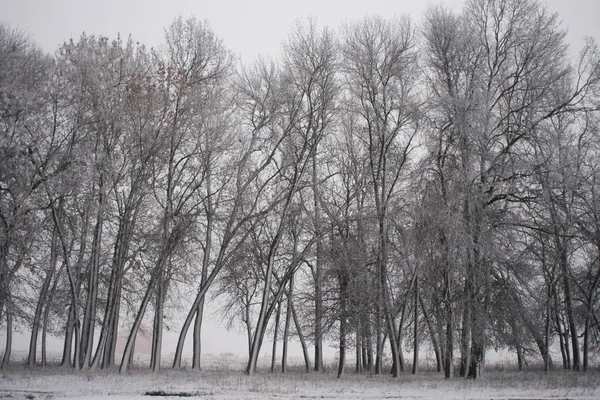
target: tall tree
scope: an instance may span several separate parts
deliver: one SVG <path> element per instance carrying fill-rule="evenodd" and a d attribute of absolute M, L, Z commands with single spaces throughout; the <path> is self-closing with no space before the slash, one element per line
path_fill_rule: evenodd
<path fill-rule="evenodd" d="M 0 194 L 0 321 L 5 320 L 6 340 L 1 367 L 9 363 L 12 348 L 13 318 L 20 305 L 14 301 L 14 295 L 17 291 L 15 283 L 20 269 L 31 256 L 30 249 L 34 237 L 36 221 L 35 210 L 42 205 L 36 201 L 36 194 L 39 190 L 43 181 L 37 177 L 35 165 L 31 163 L 30 154 L 44 145 L 42 126 L 38 118 L 45 107 L 44 86 L 49 67 L 49 61 L 26 34 L 4 24 L 0 24 L 0 94 Z"/>
<path fill-rule="evenodd" d="M 377 305 L 378 309 L 376 323 L 378 362 L 374 373 L 382 374 L 383 322 L 391 345 L 393 361 L 396 365 L 400 364 L 399 344 L 395 340 L 397 335 L 388 284 L 389 230 L 390 206 L 396 199 L 417 130 L 418 110 L 416 85 L 416 42 L 411 24 L 407 17 L 393 22 L 374 17 L 368 17 L 345 27 L 343 48 L 345 87 L 349 97 L 349 109 L 360 118 L 361 130 L 361 140 L 365 142 L 368 154 L 370 178 L 369 184 L 375 204 L 378 225 L 377 246 Z M 397 377 L 399 372 L 398 367 L 393 375 Z"/>

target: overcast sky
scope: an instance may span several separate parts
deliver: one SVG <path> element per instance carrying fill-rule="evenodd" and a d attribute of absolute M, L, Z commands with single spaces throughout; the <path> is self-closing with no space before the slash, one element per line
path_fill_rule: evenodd
<path fill-rule="evenodd" d="M 177 16 L 194 16 L 208 22 L 227 47 L 247 62 L 259 54 L 275 54 L 297 18 L 311 15 L 317 18 L 319 24 L 336 28 L 345 21 L 360 18 L 367 14 L 378 14 L 384 16 L 398 16 L 408 12 L 417 23 L 428 2 L 424 0 L 293 0 L 161 0 L 0 0 L 0 21 L 21 29 L 32 35 L 35 40 L 45 51 L 54 53 L 62 42 L 71 38 L 76 40 L 84 30 L 87 34 L 104 35 L 114 39 L 119 32 L 124 39 L 131 34 L 132 38 L 151 47 L 162 44 L 164 29 Z M 600 0 L 539 0 L 553 12 L 559 13 L 564 27 L 569 29 L 568 40 L 575 52 L 581 47 L 585 36 L 593 36 L 600 43 Z M 205 325 L 203 350 L 216 353 L 228 351 L 243 354 L 247 351 L 244 339 L 240 335 L 236 339 L 211 322 Z M 165 352 L 174 351 L 175 333 L 166 333 Z M 437 0 L 457 10 L 461 10 L 464 0 Z M 15 342 L 15 348 L 27 348 L 27 337 L 20 335 Z M 301 354 L 299 347 L 292 350 L 295 355 Z M 56 350 L 60 348 L 60 341 L 55 341 Z"/>
<path fill-rule="evenodd" d="M 317 18 L 320 24 L 338 27 L 343 21 L 359 18 L 368 13 L 391 16 L 409 13 L 417 23 L 428 2 L 424 0 L 297 0 L 293 1 L 281 0 L 161 0 L 0 0 L 0 20 L 28 32 L 45 51 L 54 52 L 62 42 L 71 38 L 77 39 L 82 32 L 115 38 L 119 32 L 124 39 L 131 33 L 133 39 L 151 47 L 161 44 L 165 27 L 177 16 L 195 16 L 202 20 L 207 20 L 213 29 L 230 49 L 245 60 L 250 60 L 258 54 L 273 54 L 279 50 L 281 41 L 287 34 L 295 19 L 310 15 Z M 553 12 L 558 12 L 565 27 L 569 29 L 568 40 L 576 50 L 581 47 L 584 36 L 593 36 L 600 42 L 600 0 L 539 0 Z M 465 0 L 436 0 L 459 11 Z"/>

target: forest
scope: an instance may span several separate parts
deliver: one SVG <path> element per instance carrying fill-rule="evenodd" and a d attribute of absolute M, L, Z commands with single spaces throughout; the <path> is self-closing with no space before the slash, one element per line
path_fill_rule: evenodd
<path fill-rule="evenodd" d="M 191 358 L 191 370 L 201 369 L 203 320 L 210 303 L 216 304 L 228 324 L 245 332 L 248 350 L 247 375 L 256 374 L 259 355 L 272 345 L 271 371 L 287 372 L 289 344 L 300 343 L 306 371 L 324 371 L 323 347 L 337 347 L 337 374 L 418 374 L 420 352 L 433 352 L 437 371 L 446 378 L 482 376 L 490 350 L 510 350 L 519 370 L 534 362 L 544 369 L 586 370 L 600 367 L 600 52 L 593 38 L 579 51 L 570 48 L 560 19 L 537 0 L 466 0 L 461 12 L 433 4 L 419 19 L 366 16 L 333 29 L 310 18 L 299 19 L 282 41 L 280 52 L 242 64 L 204 20 L 180 17 L 166 27 L 163 45 L 151 49 L 131 38 L 113 38 L 84 34 L 59 46 L 54 54 L 45 54 L 24 31 L 0 24 L 0 294 L 1 366 L 10 364 L 15 330 L 29 335 L 28 366 L 48 365 L 48 336 L 63 338 L 62 366 L 76 370 L 112 369 L 124 372 L 132 368 L 136 338 L 147 325 L 152 347 L 149 369 L 184 368 L 183 358 Z M 161 355 L 166 328 L 180 335 L 173 363 L 166 364 Z M 117 338 L 127 336 L 124 350 L 117 353 Z M 187 336 L 193 343 L 192 355 L 183 351 Z"/>

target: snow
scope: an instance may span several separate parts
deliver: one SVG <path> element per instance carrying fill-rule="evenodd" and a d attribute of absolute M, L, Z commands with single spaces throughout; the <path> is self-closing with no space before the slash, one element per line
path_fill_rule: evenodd
<path fill-rule="evenodd" d="M 91 399 L 95 400 L 186 399 L 218 399 L 222 400 L 245 399 L 411 399 L 600 399 L 600 371 L 589 371 L 585 374 L 566 371 L 555 371 L 547 375 L 539 371 L 522 372 L 510 371 L 489 371 L 482 380 L 468 380 L 457 378 L 446 382 L 442 374 L 428 372 L 415 376 L 404 374 L 397 380 L 387 376 L 356 375 L 350 372 L 337 380 L 333 372 L 322 374 L 293 372 L 288 374 L 273 374 L 263 371 L 254 376 L 246 376 L 240 368 L 217 368 L 207 371 L 176 370 L 164 369 L 155 375 L 143 367 L 120 375 L 116 369 L 78 372 L 58 367 L 28 369 L 21 365 L 14 365 L 0 372 L 0 399 Z M 145 396 L 146 392 L 161 392 L 164 396 Z"/>

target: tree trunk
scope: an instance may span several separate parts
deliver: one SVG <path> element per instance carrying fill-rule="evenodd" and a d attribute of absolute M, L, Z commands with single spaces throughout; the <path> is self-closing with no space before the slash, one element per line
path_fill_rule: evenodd
<path fill-rule="evenodd" d="M 375 313 L 376 318 L 375 323 L 376 334 L 375 341 L 376 339 L 375 348 L 375 362 L 374 371 L 375 375 L 382 375 L 383 344 L 382 321 L 381 298 L 380 289 L 378 286 L 377 295 L 377 299 Z"/>
<path fill-rule="evenodd" d="M 355 371 L 358 375 L 363 373 L 363 364 L 362 357 L 363 349 L 362 336 L 360 320 L 357 317 L 356 326 L 356 331 L 355 336 L 356 340 L 355 367 Z"/>
<path fill-rule="evenodd" d="M 580 371 L 580 357 L 579 340 L 574 316 L 572 300 L 570 271 L 568 257 L 566 238 L 560 236 L 558 232 L 555 232 L 555 242 L 556 246 L 559 251 L 559 262 L 562 274 L 563 285 L 565 300 L 565 308 L 568 326 L 570 334 L 572 347 L 573 361 L 572 368 L 576 371 Z"/>
<path fill-rule="evenodd" d="M 547 293 L 547 298 L 546 315 L 545 326 L 544 349 L 543 354 L 546 354 L 546 358 L 544 358 L 544 369 L 546 373 L 550 372 L 551 368 L 552 368 L 551 361 L 549 353 L 550 341 L 551 312 L 550 301 L 551 293 Z"/>
<path fill-rule="evenodd" d="M 474 379 L 479 378 L 481 374 L 483 351 L 484 330 L 482 326 L 482 312 L 478 309 L 474 310 L 471 310 L 471 338 L 470 361 L 468 368 L 467 377 Z M 477 304 L 477 300 L 473 298 L 470 303 L 475 307 L 479 308 L 479 304 Z"/>
<path fill-rule="evenodd" d="M 339 356 L 337 372 L 337 378 L 339 378 L 343 375 L 346 355 L 346 319 L 343 315 L 340 320 L 339 341 Z"/>
<path fill-rule="evenodd" d="M 289 278 L 289 275 L 287 278 L 283 279 L 278 282 L 279 286 L 275 291 L 271 286 L 272 277 L 268 281 L 263 290 L 263 296 L 261 304 L 261 310 L 259 314 L 259 318 L 254 333 L 249 361 L 247 365 L 246 373 L 249 375 L 253 375 L 256 371 L 256 367 L 258 358 L 266 332 L 268 322 L 278 304 L 280 303 L 283 292 Z M 273 269 L 274 257 L 269 256 L 268 258 L 271 268 L 267 268 L 267 273 L 269 272 L 273 276 Z M 269 295 L 264 291 L 268 288 L 273 294 L 273 299 L 269 301 Z M 280 239 L 274 239 L 277 241 Z"/>
<path fill-rule="evenodd" d="M 187 333 L 196 314 L 200 304 L 204 299 L 206 293 L 220 270 L 224 264 L 225 255 L 224 253 L 227 243 L 224 243 L 221 247 L 214 267 L 208 277 L 205 284 L 200 286 L 199 290 L 189 311 L 180 332 L 174 357 L 173 368 L 181 367 L 181 362 L 184 344 Z"/>
<path fill-rule="evenodd" d="M 584 338 L 583 347 L 583 372 L 586 372 L 588 368 L 588 357 L 589 349 L 590 323 L 590 319 L 589 310 L 587 315 L 586 316 L 584 328 L 584 333 L 583 340 Z"/>
<path fill-rule="evenodd" d="M 464 297 L 465 297 L 463 313 L 463 323 L 461 335 L 461 356 L 460 371 L 459 373 L 461 377 L 467 377 L 468 369 L 470 362 L 470 353 L 471 331 L 471 294 L 469 288 L 470 283 L 466 282 L 465 285 L 465 292 Z"/>
<path fill-rule="evenodd" d="M 294 195 L 296 193 L 298 181 L 301 178 L 303 169 L 300 170 L 296 169 L 295 174 L 285 200 L 283 207 L 279 216 L 279 220 L 276 232 L 270 244 L 267 259 L 267 267 L 265 273 L 265 280 L 262 293 L 261 306 L 256 326 L 248 363 L 246 370 L 247 375 L 254 375 L 256 371 L 256 367 L 260 350 L 266 330 L 269 314 L 269 309 L 272 309 L 273 303 L 269 304 L 269 298 L 272 288 L 273 274 L 276 254 L 283 234 L 285 223 L 284 223 Z M 283 287 L 280 287 L 281 294 Z M 273 299 L 273 301 L 278 301 L 278 299 Z M 280 283 L 284 285 L 285 281 Z"/>
<path fill-rule="evenodd" d="M 196 315 L 194 323 L 193 338 L 193 346 L 192 369 L 194 370 L 201 371 L 201 356 L 202 346 L 201 335 L 203 319 L 204 303 L 204 299 L 201 300 L 196 310 Z"/>
<path fill-rule="evenodd" d="M 62 357 L 61 366 L 66 367 L 71 367 L 73 366 L 71 362 L 72 346 L 74 330 L 74 325 L 73 314 L 72 310 L 73 306 L 72 303 L 69 307 L 69 311 L 66 325 L 65 334 L 65 338 L 63 348 L 63 353 Z"/>
<path fill-rule="evenodd" d="M 380 217 L 379 228 L 380 254 L 378 255 L 379 261 L 379 271 L 383 305 L 384 317 L 386 322 L 387 334 L 390 339 L 390 344 L 393 363 L 397 365 L 401 365 L 400 356 L 400 347 L 397 341 L 397 333 L 391 310 L 391 302 L 387 286 L 387 280 L 388 250 L 387 239 L 386 216 L 384 212 Z M 395 379 L 400 376 L 400 369 L 396 368 L 392 375 Z M 382 184 L 382 193 L 385 193 L 386 184 Z M 380 357 L 380 370 L 382 361 Z"/>
<path fill-rule="evenodd" d="M 446 335 L 445 340 L 446 340 L 444 360 L 444 367 L 445 379 L 452 379 L 454 375 L 453 355 L 454 343 L 453 332 L 454 334 L 454 319 L 453 312 L 451 304 L 448 304 L 448 309 L 446 327 Z"/>
<path fill-rule="evenodd" d="M 399 324 L 398 325 L 396 340 L 399 350 L 401 348 L 405 318 L 406 316 L 406 308 L 408 303 L 408 299 L 405 299 L 402 307 Z M 397 364 L 394 359 L 391 370 L 392 375 L 396 373 L 397 368 L 399 368 L 399 372 L 404 372 L 405 368 L 405 363 L 403 355 L 401 349 L 399 355 L 399 364 Z M 414 275 L 411 283 L 411 287 L 415 281 L 416 275 Z"/>
<path fill-rule="evenodd" d="M 115 363 L 115 355 L 118 338 L 119 321 L 122 291 L 123 274 L 124 272 L 122 268 L 118 277 L 116 285 L 116 291 L 114 295 L 112 315 L 109 326 L 109 334 L 107 340 L 108 342 L 105 347 L 105 354 L 103 358 L 103 368 L 112 367 Z"/>
<path fill-rule="evenodd" d="M 164 274 L 160 273 L 156 288 L 157 286 L 156 297 L 156 306 L 153 327 L 151 365 L 152 372 L 155 373 L 159 371 L 161 366 L 162 344 L 163 329 L 164 309 L 164 304 L 166 288 L 166 283 L 164 278 Z"/>
<path fill-rule="evenodd" d="M 10 361 L 12 348 L 13 330 L 13 317 L 11 301 L 10 297 L 5 300 L 5 305 L 6 313 L 5 311 L 6 321 L 6 338 L 4 354 L 2 360 L 0 367 L 1 368 L 8 366 Z"/>
<path fill-rule="evenodd" d="M 47 302 L 49 295 L 49 291 L 56 267 L 57 261 L 57 245 L 58 239 L 55 227 L 52 234 L 50 253 L 50 264 L 46 274 L 38 300 L 35 311 L 30 340 L 28 359 L 28 366 L 33 367 L 36 363 L 37 345 L 39 329 L 42 321 L 44 306 Z"/>
<path fill-rule="evenodd" d="M 210 262 L 212 245 L 213 218 L 214 208 L 212 200 L 211 169 L 208 165 L 206 175 L 206 192 L 207 196 L 205 202 L 205 209 L 207 221 L 206 234 L 204 248 L 201 275 L 201 286 L 205 285 L 208 277 L 208 270 Z M 197 309 L 193 335 L 193 352 L 192 369 L 197 370 L 201 370 L 201 334 L 204 311 L 204 299 L 202 299 L 198 305 Z"/>
<path fill-rule="evenodd" d="M 372 373 L 374 373 L 374 356 L 372 339 L 371 324 L 369 319 L 368 324 L 366 335 L 367 346 L 366 353 L 366 357 L 363 356 L 363 360 L 367 363 L 366 364 L 365 368 Z"/>
<path fill-rule="evenodd" d="M 47 364 L 47 335 L 49 315 L 50 311 L 59 281 L 58 277 L 60 276 L 65 265 L 66 264 L 62 263 L 58 271 L 55 275 L 56 277 L 49 293 L 48 299 L 44 309 L 43 317 L 42 340 L 42 365 L 44 368 Z"/>
<path fill-rule="evenodd" d="M 98 282 L 104 218 L 105 199 L 104 176 L 102 172 L 99 177 L 98 200 L 98 208 L 91 252 L 91 259 L 89 268 L 87 298 L 85 311 L 83 321 L 81 342 L 82 368 L 88 368 L 90 365 L 93 349 L 96 314 L 97 308 Z"/>
<path fill-rule="evenodd" d="M 314 279 L 315 289 L 315 324 L 314 328 L 315 336 L 315 359 L 314 370 L 317 372 L 324 372 L 323 365 L 323 343 L 322 320 L 323 314 L 322 283 L 322 249 L 321 228 L 320 199 L 317 172 L 316 147 L 312 159 L 312 176 L 315 226 L 316 248 L 316 255 Z"/>
<path fill-rule="evenodd" d="M 548 350 L 548 344 L 541 334 L 536 328 L 532 321 L 530 317 L 524 313 L 521 314 L 521 320 L 524 325 L 534 339 L 542 357 L 544 364 L 550 368 L 552 363 L 551 356 Z M 549 315 L 547 315 L 547 324 L 549 324 Z M 523 310 L 522 305 L 519 305 L 519 309 Z"/>
<path fill-rule="evenodd" d="M 443 366 L 442 352 L 440 348 L 440 344 L 438 339 L 437 334 L 429 317 L 429 314 L 424 304 L 422 296 L 419 296 L 418 300 L 423 313 L 423 317 L 425 321 L 431 338 L 432 344 L 436 359 L 437 372 L 442 372 Z"/>
<path fill-rule="evenodd" d="M 524 357 L 523 350 L 522 346 L 518 345 L 516 345 L 517 357 L 518 369 L 519 371 L 523 371 L 524 365 Z"/>
<path fill-rule="evenodd" d="M 414 329 L 413 336 L 414 334 L 413 353 L 413 363 L 412 374 L 415 375 L 418 373 L 419 351 L 419 320 L 418 316 L 419 298 L 419 281 L 418 276 L 415 283 L 414 308 Z"/>
<path fill-rule="evenodd" d="M 563 369 L 570 369 L 570 357 L 568 353 L 568 341 L 565 345 L 565 338 L 566 334 L 563 332 L 560 314 L 560 310 L 558 304 L 558 295 L 554 289 L 553 297 L 554 303 L 554 322 L 559 340 L 559 342 L 563 364 Z"/>
<path fill-rule="evenodd" d="M 129 248 L 133 232 L 134 220 L 137 213 L 137 207 L 128 205 L 119 219 L 119 225 L 115 241 L 108 292 L 103 322 L 99 342 L 92 363 L 93 368 L 98 367 L 101 356 L 103 368 L 114 365 L 114 355 L 118 332 L 118 326 L 122 288 L 122 279 L 126 262 L 129 252 Z"/>
<path fill-rule="evenodd" d="M 30 368 L 36 365 L 38 335 L 42 320 L 42 315 L 48 292 L 52 278 L 52 273 L 49 271 L 47 271 L 41 291 L 37 303 L 33 321 L 29 347 L 28 359 L 27 363 Z"/>
<path fill-rule="evenodd" d="M 291 316 L 293 290 L 294 282 L 294 274 L 290 278 L 289 287 L 287 295 L 287 300 L 286 317 L 285 321 L 283 338 L 282 359 L 282 366 L 281 373 L 287 373 L 287 364 L 288 348 L 289 334 L 291 322 L 292 314 Z"/>
<path fill-rule="evenodd" d="M 594 306 L 596 295 L 597 288 L 600 283 L 600 239 L 597 245 L 598 253 L 598 257 L 596 261 L 598 265 L 598 270 L 594 279 L 588 292 L 587 299 L 587 306 L 584 329 L 584 338 L 583 349 L 583 372 L 587 371 L 589 366 L 589 346 L 591 331 L 591 320 L 594 314 Z"/>
<path fill-rule="evenodd" d="M 280 320 L 281 312 L 281 301 L 278 302 L 278 303 L 275 322 L 273 335 L 272 358 L 271 363 L 271 367 L 270 369 L 271 373 L 275 373 L 277 347 L 278 336 Z"/>
<path fill-rule="evenodd" d="M 80 330 L 80 322 L 77 315 L 77 311 L 79 303 L 79 281 L 76 277 L 71 267 L 68 250 L 60 219 L 59 213 L 53 205 L 51 211 L 57 234 L 60 240 L 61 247 L 68 276 L 71 295 L 71 311 L 72 321 L 74 328 L 74 339 L 75 345 L 74 366 L 77 370 L 81 369 L 80 356 L 81 349 L 79 340 Z M 85 247 L 82 243 L 80 247 L 80 252 L 78 262 L 78 267 L 80 267 Z M 85 242 L 84 234 L 86 230 L 82 230 L 81 242 Z M 70 355 L 71 343 L 68 344 L 69 353 L 65 353 L 68 358 Z M 72 338 L 67 333 L 67 340 Z M 67 346 L 65 346 L 66 351 Z"/>
<path fill-rule="evenodd" d="M 254 375 L 256 371 L 256 365 L 258 360 L 258 356 L 266 328 L 267 320 L 268 299 L 271 286 L 274 263 L 275 251 L 272 245 L 267 263 L 267 267 L 265 275 L 265 280 L 261 303 L 261 307 L 256 327 L 254 331 L 254 335 L 250 352 L 250 356 L 246 370 L 247 375 Z"/>
<path fill-rule="evenodd" d="M 340 319 L 339 342 L 339 356 L 337 372 L 337 378 L 340 378 L 344 372 L 346 354 L 347 316 L 348 312 L 347 310 L 348 288 L 348 277 L 346 271 L 344 270 L 345 266 L 341 266 L 337 274 L 340 288 Z M 344 250 L 346 254 L 348 254 L 348 250 L 346 247 Z"/>
<path fill-rule="evenodd" d="M 309 356 L 308 347 L 300 325 L 299 319 L 296 313 L 294 304 L 291 301 L 291 310 L 294 323 L 299 339 L 303 353 L 303 356 L 305 364 L 305 372 L 310 372 L 311 368 L 311 364 Z"/>
<path fill-rule="evenodd" d="M 156 278 L 157 271 L 155 271 L 152 276 L 148 285 L 136 316 L 129 335 L 124 349 L 120 366 L 119 371 L 121 373 L 125 372 L 129 365 L 133 352 L 133 347 L 142 321 L 147 307 L 151 299 L 157 277 Z"/>

